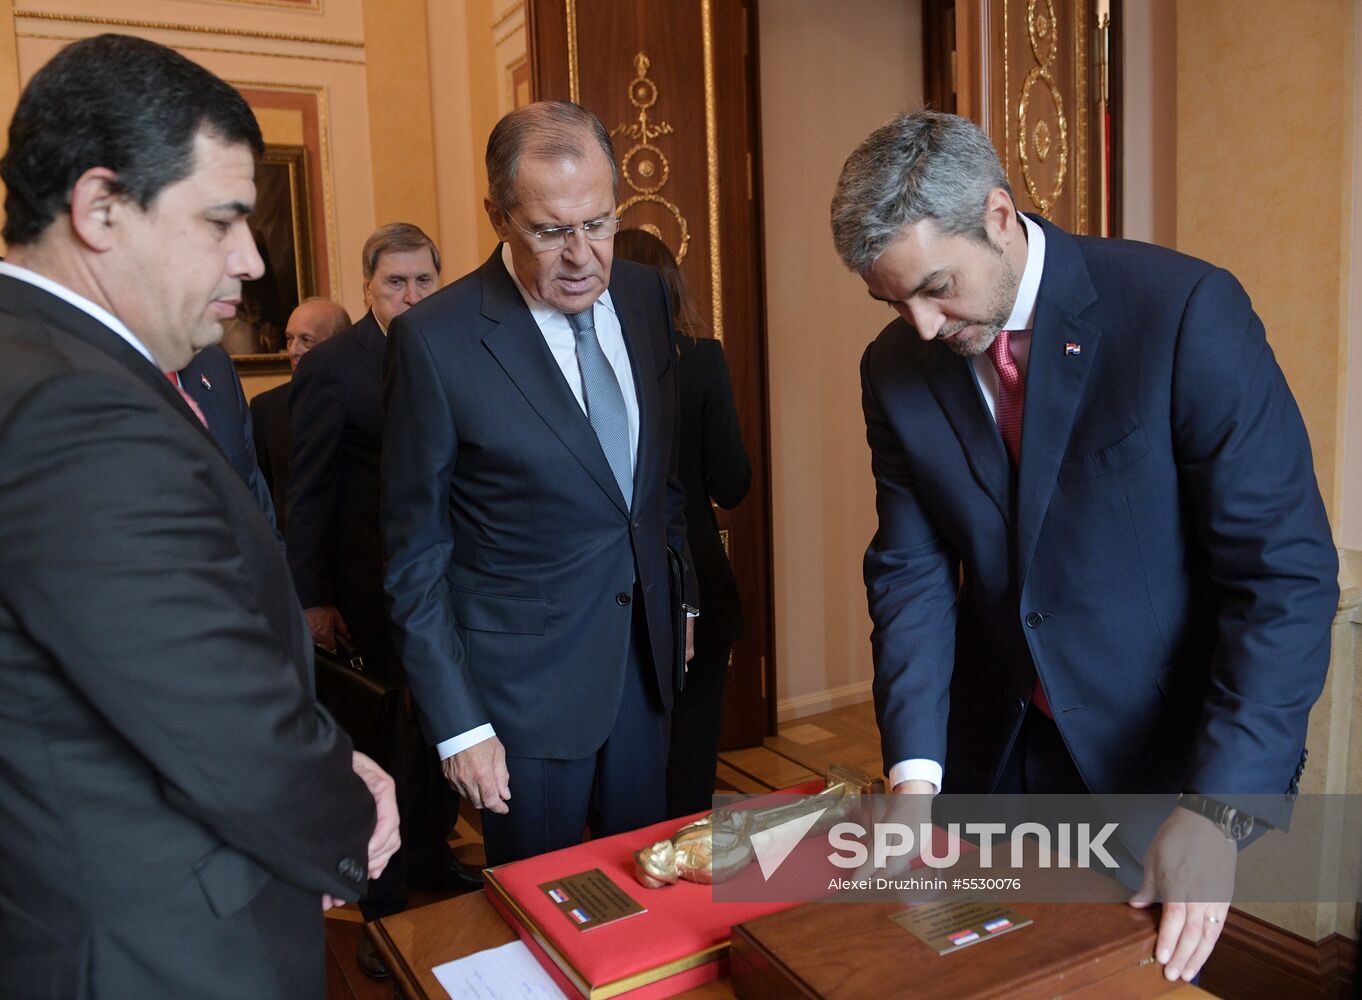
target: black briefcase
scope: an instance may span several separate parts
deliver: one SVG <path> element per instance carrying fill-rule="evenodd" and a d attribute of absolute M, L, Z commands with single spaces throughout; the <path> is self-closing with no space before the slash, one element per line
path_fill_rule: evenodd
<path fill-rule="evenodd" d="M 317 699 L 332 715 L 350 737 L 355 749 L 371 757 L 381 764 L 385 761 L 392 746 L 400 708 L 400 692 L 398 688 L 375 677 L 366 670 L 362 659 L 348 640 L 337 634 L 337 652 L 332 653 L 314 644 Z"/>

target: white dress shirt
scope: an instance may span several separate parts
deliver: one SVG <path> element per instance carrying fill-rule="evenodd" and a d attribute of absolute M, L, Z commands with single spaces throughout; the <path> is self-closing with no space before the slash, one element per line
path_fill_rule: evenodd
<path fill-rule="evenodd" d="M 565 314 L 535 299 L 520 282 L 514 271 L 509 245 L 502 244 L 502 262 L 524 300 L 578 405 L 586 413 L 574 334 Z M 623 396 L 629 427 L 631 476 L 636 465 L 639 433 L 639 406 L 630 361 L 619 321 L 607 289 L 593 305 L 593 322 L 599 344 L 619 383 Z M 493 726 L 489 723 L 437 743 L 437 752 L 442 760 L 496 735 Z"/>
<path fill-rule="evenodd" d="M 38 273 L 6 261 L 0 261 L 0 274 L 29 284 L 44 290 L 86 313 L 117 334 L 159 370 L 159 366 L 145 345 L 114 315 L 95 303 L 64 286 Z"/>
<path fill-rule="evenodd" d="M 1027 257 L 1012 311 L 1003 329 L 1010 331 L 1009 348 L 1024 382 L 1028 366 L 1036 302 L 1044 265 L 1045 235 L 1041 227 L 1019 212 L 1027 237 Z M 891 767 L 888 776 L 891 788 L 907 780 L 926 780 L 934 786 L 934 792 L 940 791 L 944 769 L 941 762 L 923 758 L 915 758 L 898 762 Z M 999 383 L 997 371 L 985 352 L 970 359 L 983 402 L 996 421 L 996 401 Z"/>

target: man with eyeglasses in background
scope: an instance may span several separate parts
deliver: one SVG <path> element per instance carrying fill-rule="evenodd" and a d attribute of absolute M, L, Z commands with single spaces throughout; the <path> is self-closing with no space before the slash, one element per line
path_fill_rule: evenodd
<path fill-rule="evenodd" d="M 665 818 L 666 722 L 674 684 L 667 547 L 684 552 L 684 496 L 676 475 L 676 357 L 666 292 L 657 270 L 612 260 L 618 178 L 610 139 L 598 118 L 575 104 L 543 101 L 505 115 L 488 138 L 486 211 L 502 243 L 480 268 L 415 306 L 392 323 L 386 391 L 388 403 L 383 459 L 385 575 L 397 644 L 428 738 L 439 750 L 447 779 L 482 812 L 488 864 L 498 864 L 575 844 L 589 819 L 596 836 L 630 830 Z"/>

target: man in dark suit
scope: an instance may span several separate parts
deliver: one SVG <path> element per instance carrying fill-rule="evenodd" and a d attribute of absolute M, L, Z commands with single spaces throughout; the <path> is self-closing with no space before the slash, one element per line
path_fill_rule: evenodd
<path fill-rule="evenodd" d="M 370 310 L 353 327 L 308 351 L 297 365 L 289 393 L 291 448 L 285 535 L 288 558 L 314 641 L 325 648 L 334 648 L 337 633 L 350 639 L 373 675 L 399 686 L 405 682 L 392 650 L 382 578 L 382 551 L 379 523 L 379 472 L 384 420 L 382 381 L 389 323 L 436 289 L 441 265 L 437 247 L 418 227 L 401 222 L 377 228 L 362 248 L 364 295 Z M 476 880 L 463 872 L 448 846 L 447 836 L 457 818 L 457 803 L 441 781 L 430 750 L 421 745 L 414 725 L 397 727 L 389 752 L 379 759 L 395 777 L 406 845 L 359 905 L 367 921 L 399 912 L 406 907 L 408 883 L 438 889 L 469 887 Z M 360 938 L 358 960 L 362 970 L 376 979 L 388 975 L 366 937 Z"/>
<path fill-rule="evenodd" d="M 250 403 L 256 461 L 268 490 L 277 524 L 282 534 L 286 529 L 286 505 L 291 435 L 289 423 L 288 400 L 291 383 L 285 383 L 254 396 Z M 286 323 L 285 340 L 291 368 L 295 370 L 303 355 L 314 347 L 349 328 L 351 320 L 343 307 L 327 298 L 316 297 L 307 299 L 292 311 Z"/>
<path fill-rule="evenodd" d="M 880 521 L 865 558 L 875 657 L 875 697 L 887 768 L 897 791 L 1185 793 L 1149 845 L 1138 906 L 1165 899 L 1156 953 L 1169 979 L 1196 975 L 1222 928 L 1229 902 L 1175 902 L 1178 855 L 1232 871 L 1244 817 L 1234 812 L 1235 797 L 1257 793 L 1257 823 L 1284 825 L 1303 765 L 1307 717 L 1326 673 L 1338 566 L 1301 417 L 1245 293 L 1229 273 L 1173 252 L 1136 243 L 1073 237 L 1044 221 L 1018 214 L 993 147 L 977 126 L 957 117 L 924 111 L 898 117 L 876 131 L 847 160 L 832 205 L 837 251 L 876 297 L 900 314 L 867 349 L 862 364 L 863 397 Z"/>
<path fill-rule="evenodd" d="M 494 129 L 488 144 L 488 215 L 502 243 L 483 265 L 396 320 L 389 362 L 383 472 L 387 588 L 400 652 L 428 739 L 439 747 L 448 779 L 482 811 L 488 863 L 497 864 L 578 842 L 594 797 L 596 832 L 607 835 L 662 819 L 665 812 L 666 715 L 674 684 L 667 547 L 684 550 L 683 494 L 676 476 L 676 366 L 671 321 L 661 277 L 653 270 L 612 260 L 617 178 L 609 137 L 596 117 L 573 103 L 543 102 L 509 113 Z"/>
<path fill-rule="evenodd" d="M 230 356 L 220 345 L 212 345 L 198 352 L 187 367 L 176 374 L 177 383 L 199 407 L 209 431 L 233 468 L 246 484 L 271 525 L 276 525 L 273 505 L 268 488 L 256 458 L 256 448 L 250 415 L 240 380 Z"/>
<path fill-rule="evenodd" d="M 291 440 L 286 532 L 289 561 L 315 642 L 332 649 L 336 632 L 351 638 L 369 666 L 383 674 L 390 656 L 379 522 L 379 470 L 384 420 L 382 386 L 388 327 L 394 318 L 437 289 L 440 265 L 437 247 L 417 226 L 397 223 L 378 228 L 367 240 L 361 254 L 367 312 L 352 328 L 307 352 L 297 364 L 289 392 Z"/>
<path fill-rule="evenodd" d="M 323 907 L 358 896 L 397 845 L 391 780 L 359 754 L 314 700 L 306 630 L 274 532 L 185 399 L 165 377 L 219 338 L 246 282 L 263 269 L 245 220 L 255 199 L 254 165 L 264 146 L 255 120 L 239 93 L 186 58 L 145 40 L 105 34 L 68 45 L 31 79 L 15 110 L 3 163 L 8 261 L 0 265 L 0 701 L 0 829 L 0 978 L 6 998 L 177 997 L 322 998 L 324 991 Z"/>

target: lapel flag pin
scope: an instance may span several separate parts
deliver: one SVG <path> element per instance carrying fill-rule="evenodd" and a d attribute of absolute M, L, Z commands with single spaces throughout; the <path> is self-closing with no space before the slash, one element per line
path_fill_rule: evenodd
<path fill-rule="evenodd" d="M 1079 356 L 1081 353 L 1081 346 L 1079 343 L 1071 342 L 1066 342 L 1064 346 L 1064 352 L 1066 356 Z"/>
<path fill-rule="evenodd" d="M 200 374 L 200 381 L 203 387 L 208 391 L 212 391 L 212 384 L 206 374 Z"/>

